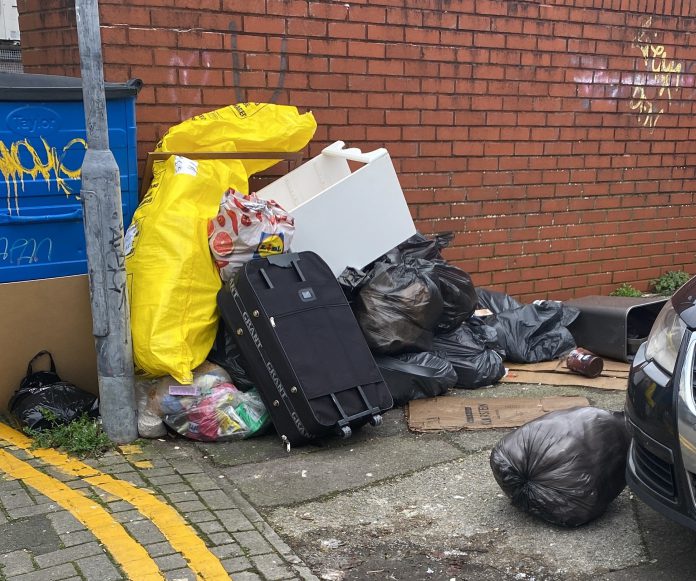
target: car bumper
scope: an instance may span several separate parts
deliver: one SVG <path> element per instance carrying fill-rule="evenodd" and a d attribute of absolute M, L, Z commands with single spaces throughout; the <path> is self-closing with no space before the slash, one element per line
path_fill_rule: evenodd
<path fill-rule="evenodd" d="M 658 512 L 683 526 L 696 530 L 696 515 L 681 503 L 679 502 L 680 494 L 675 488 L 675 497 L 666 497 L 655 491 L 650 480 L 646 480 L 637 466 L 640 462 L 637 457 L 642 454 L 637 449 L 636 439 L 632 438 L 626 472 L 626 482 L 630 489 L 646 504 Z M 671 472 L 672 468 L 667 469 Z"/>
<path fill-rule="evenodd" d="M 681 369 L 693 369 L 694 340 L 686 341 L 684 352 L 678 359 L 674 378 L 662 372 L 660 368 L 644 358 L 644 345 L 638 350 L 631 369 L 625 409 L 626 413 L 626 423 L 631 439 L 626 471 L 627 484 L 642 501 L 669 518 L 696 531 L 696 509 L 695 494 L 696 476 L 692 451 L 696 449 L 691 412 L 688 408 L 693 407 L 693 384 L 691 373 L 680 373 Z M 691 423 L 688 427 L 685 422 L 686 418 Z"/>

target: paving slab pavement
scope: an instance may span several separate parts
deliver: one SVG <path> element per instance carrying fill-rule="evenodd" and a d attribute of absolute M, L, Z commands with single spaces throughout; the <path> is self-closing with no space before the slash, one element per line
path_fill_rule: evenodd
<path fill-rule="evenodd" d="M 240 494 L 221 485 L 225 477 L 197 461 L 190 444 L 172 440 L 145 443 L 112 451 L 97 459 L 77 461 L 52 451 L 30 450 L 28 439 L 6 426 L 0 426 L 0 580 L 45 581 L 64 579 L 107 581 L 122 579 L 161 579 L 181 581 L 198 579 L 247 581 L 296 580 L 316 581 L 316 577 Z M 136 556 L 119 550 L 125 537 L 140 550 L 139 563 L 133 567 Z M 125 536 L 114 538 L 114 530 L 123 532 Z M 100 513 L 102 521 L 94 521 L 94 513 Z"/>

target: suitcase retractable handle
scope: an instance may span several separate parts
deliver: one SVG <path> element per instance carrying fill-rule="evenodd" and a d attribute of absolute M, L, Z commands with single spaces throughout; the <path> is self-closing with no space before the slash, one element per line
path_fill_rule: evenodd
<path fill-rule="evenodd" d="M 274 287 L 268 275 L 265 270 L 265 269 L 261 268 L 259 271 L 263 279 L 269 289 L 273 289 Z"/>
<path fill-rule="evenodd" d="M 288 268 L 292 267 L 298 275 L 300 282 L 306 282 L 306 278 L 299 266 L 299 256 L 295 253 L 287 253 L 285 254 L 280 254 L 268 256 L 267 260 L 269 264 L 283 268 Z M 273 289 L 274 287 L 265 269 L 260 268 L 259 271 L 269 289 Z"/>
<path fill-rule="evenodd" d="M 358 384 L 357 390 L 366 407 L 364 411 L 358 413 L 351 416 L 347 415 L 343 407 L 334 393 L 330 394 L 331 399 L 342 417 L 337 424 L 337 433 L 346 439 L 352 435 L 352 431 L 348 423 L 367 416 L 369 416 L 369 423 L 374 426 L 378 426 L 382 424 L 382 418 L 379 407 L 373 406 L 368 399 L 362 387 Z"/>

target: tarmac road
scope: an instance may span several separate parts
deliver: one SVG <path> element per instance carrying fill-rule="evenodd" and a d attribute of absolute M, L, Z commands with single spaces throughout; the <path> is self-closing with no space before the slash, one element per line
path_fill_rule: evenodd
<path fill-rule="evenodd" d="M 409 432 L 401 409 L 386 413 L 380 428 L 365 427 L 350 440 L 334 440 L 322 447 L 296 448 L 288 456 L 274 436 L 226 444 L 196 444 L 201 460 L 214 471 L 224 473 L 226 486 L 237 489 L 320 579 L 328 580 L 481 581 L 506 580 L 547 581 L 633 581 L 688 580 L 696 578 L 693 550 L 696 534 L 665 519 L 625 490 L 602 518 L 577 529 L 558 528 L 528 516 L 512 506 L 495 483 L 489 465 L 490 450 L 508 430 L 490 430 L 417 435 Z M 625 392 L 569 387 L 505 384 L 475 392 L 457 391 L 452 397 L 476 395 L 489 397 L 573 395 L 586 396 L 592 405 L 612 410 L 622 410 Z"/>

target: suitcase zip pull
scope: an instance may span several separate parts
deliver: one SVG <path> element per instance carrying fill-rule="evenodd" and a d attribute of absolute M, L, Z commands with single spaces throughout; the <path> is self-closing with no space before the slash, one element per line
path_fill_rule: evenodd
<path fill-rule="evenodd" d="M 290 453 L 291 449 L 291 445 L 289 440 L 286 435 L 282 435 L 281 438 L 282 442 L 284 445 L 287 453 Z"/>

